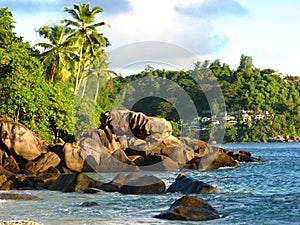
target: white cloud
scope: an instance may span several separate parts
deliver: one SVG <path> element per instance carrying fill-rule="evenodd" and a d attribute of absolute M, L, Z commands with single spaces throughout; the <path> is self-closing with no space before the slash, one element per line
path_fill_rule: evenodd
<path fill-rule="evenodd" d="M 130 0 L 132 10 L 129 12 L 117 15 L 108 19 L 112 27 L 107 33 L 110 40 L 113 46 L 116 47 L 131 43 L 143 41 L 161 41 L 179 45 L 180 46 L 191 50 L 198 54 L 206 54 L 216 52 L 223 48 L 226 44 L 227 38 L 216 31 L 214 20 L 206 12 L 206 17 L 195 14 L 189 14 L 180 10 L 181 8 L 188 9 L 196 4 L 198 8 L 201 8 L 201 4 L 205 7 L 212 6 L 208 4 L 209 0 L 166 0 L 162 1 L 158 0 Z M 230 14 L 232 9 L 230 6 L 228 9 Z M 211 12 L 212 14 L 216 14 L 215 12 Z"/>

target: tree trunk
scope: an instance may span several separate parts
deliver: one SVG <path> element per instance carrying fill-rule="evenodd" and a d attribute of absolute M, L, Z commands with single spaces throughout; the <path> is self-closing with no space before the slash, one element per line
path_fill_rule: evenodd
<path fill-rule="evenodd" d="M 84 39 L 83 39 L 81 44 L 80 51 L 79 60 L 78 65 L 76 78 L 75 85 L 74 93 L 75 95 L 78 94 L 80 81 L 79 79 L 81 70 L 81 64 L 83 52 Z"/>

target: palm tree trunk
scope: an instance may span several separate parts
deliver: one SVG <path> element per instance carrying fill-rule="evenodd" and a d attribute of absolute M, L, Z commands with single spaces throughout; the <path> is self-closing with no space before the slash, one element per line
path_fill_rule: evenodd
<path fill-rule="evenodd" d="M 98 97 L 100 83 L 100 79 L 98 78 L 96 89 L 94 100 L 95 105 Z"/>
<path fill-rule="evenodd" d="M 79 90 L 79 89 L 81 86 L 84 78 L 83 75 L 82 75 L 79 80 L 77 94 Z"/>
<path fill-rule="evenodd" d="M 56 71 L 56 67 L 54 63 L 52 61 L 51 64 L 50 75 L 48 81 L 50 83 L 52 83 L 54 80 L 55 73 Z"/>
<path fill-rule="evenodd" d="M 85 83 L 82 91 L 81 95 L 82 99 L 84 96 L 87 84 L 88 83 Z"/>
<path fill-rule="evenodd" d="M 75 95 L 78 94 L 80 82 L 80 78 L 79 80 L 81 69 L 81 64 L 83 52 L 84 39 L 83 38 L 80 48 L 80 52 L 78 65 L 77 69 L 77 73 L 75 82 L 75 86 L 74 93 Z"/>

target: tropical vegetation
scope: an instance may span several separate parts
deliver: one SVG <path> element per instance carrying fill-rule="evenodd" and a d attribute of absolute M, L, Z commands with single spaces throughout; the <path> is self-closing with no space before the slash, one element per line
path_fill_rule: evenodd
<path fill-rule="evenodd" d="M 285 137 L 293 137 L 300 136 L 300 82 L 298 77 L 287 76 L 284 80 L 271 69 L 266 69 L 262 70 L 254 67 L 251 56 L 242 55 L 239 67 L 235 70 L 231 69 L 226 63 L 221 64 L 219 59 L 212 62 L 206 61 L 196 63 L 194 70 L 186 71 L 168 71 L 161 69 L 151 69 L 147 68 L 143 71 L 135 75 L 124 77 L 118 77 L 114 79 L 114 91 L 112 94 L 112 98 L 129 84 L 136 80 L 146 77 L 168 79 L 179 85 L 191 98 L 197 110 L 199 116 L 199 120 L 204 117 L 215 117 L 210 119 L 221 120 L 224 118 L 224 113 L 229 113 L 244 110 L 252 111 L 253 115 L 265 113 L 269 115 L 262 119 L 254 119 L 254 115 L 252 120 L 237 118 L 236 125 L 226 122 L 222 124 L 226 127 L 220 127 L 226 130 L 224 138 L 224 142 L 240 142 L 269 141 L 271 137 L 281 135 Z M 127 90 L 126 95 L 123 96 L 125 107 L 133 105 L 132 109 L 136 111 L 140 111 L 150 115 L 164 117 L 176 124 L 176 131 L 179 136 L 179 129 L 195 118 L 187 118 L 188 121 L 183 121 L 177 112 L 178 108 L 174 107 L 174 101 L 173 97 L 177 95 L 178 89 L 174 88 L 168 90 L 170 97 L 164 99 L 153 96 L 137 101 L 135 97 L 137 94 L 143 96 L 143 91 L 148 91 L 149 88 L 139 88 L 139 91 L 132 88 Z M 200 138 L 206 140 L 210 139 L 214 127 L 211 123 L 207 123 L 202 127 L 207 128 L 200 131 Z M 151 87 L 153 93 L 161 93 L 159 79 L 153 79 L 153 83 Z M 222 97 L 218 91 L 218 87 L 220 88 L 224 97 L 225 105 L 222 110 L 222 101 L 218 102 Z M 187 107 L 186 101 L 181 107 Z M 199 78 L 197 82 L 194 77 Z M 223 117 L 220 115 L 223 111 Z"/>
<path fill-rule="evenodd" d="M 73 141 L 89 130 L 99 127 L 101 114 L 112 108 L 112 105 L 143 112 L 151 116 L 164 117 L 171 121 L 175 135 L 180 135 L 183 129 L 188 128 L 189 134 L 194 135 L 195 131 L 189 123 L 194 120 L 188 113 L 195 107 L 198 123 L 205 117 L 211 118 L 211 122 L 205 122 L 201 125 L 204 129 L 200 131 L 199 138 L 206 140 L 211 138 L 215 129 L 225 129 L 224 142 L 231 142 L 269 141 L 271 137 L 279 135 L 286 136 L 300 136 L 300 92 L 299 77 L 289 76 L 283 79 L 272 69 L 261 69 L 254 67 L 252 57 L 245 55 L 241 56 L 239 67 L 234 70 L 218 59 L 214 61 L 195 62 L 195 68 L 189 71 L 156 69 L 150 66 L 137 74 L 129 76 L 111 76 L 116 74 L 108 69 L 109 55 L 105 49 L 110 45 L 109 41 L 100 31 L 105 26 L 110 26 L 105 22 L 98 22 L 97 18 L 104 10 L 99 7 L 91 8 L 90 4 L 79 3 L 63 10 L 73 18 L 62 20 L 61 24 L 53 25 L 46 25 L 38 29 L 38 34 L 46 40 L 32 47 L 14 33 L 13 14 L 6 8 L 0 9 L 0 117 L 22 123 L 40 135 L 44 141 L 54 142 L 61 141 Z M 254 115 L 267 111 L 271 117 L 259 120 L 248 120 L 238 119 L 236 124 L 226 122 L 220 125 L 214 125 L 212 121 L 220 120 L 225 111 L 229 114 L 241 110 L 252 110 Z M 178 102 L 179 90 L 191 98 L 183 102 Z M 182 119 L 181 107 L 187 109 Z M 147 96 L 137 101 L 137 96 Z M 140 81 L 136 86 L 129 84 Z M 164 99 L 158 94 L 165 94 Z M 144 81 L 150 81 L 149 85 Z"/>

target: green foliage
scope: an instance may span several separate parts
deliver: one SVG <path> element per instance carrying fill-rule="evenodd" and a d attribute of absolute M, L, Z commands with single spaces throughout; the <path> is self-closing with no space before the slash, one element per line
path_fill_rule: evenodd
<path fill-rule="evenodd" d="M 207 110 L 213 111 L 216 116 L 222 111 L 218 98 L 207 99 L 206 96 L 217 96 L 216 84 L 220 85 L 225 99 L 227 112 L 231 112 L 243 109 L 251 110 L 257 113 L 268 110 L 272 118 L 262 120 L 240 121 L 234 126 L 226 123 L 226 132 L 224 140 L 230 142 L 268 141 L 270 137 L 279 135 L 286 136 L 300 136 L 300 91 L 299 78 L 288 76 L 285 80 L 274 74 L 274 70 L 270 69 L 261 70 L 254 67 L 252 57 L 243 54 L 240 59 L 240 64 L 237 70 L 233 70 L 226 64 L 221 64 L 221 60 L 199 62 L 195 64 L 194 70 L 184 71 L 175 71 L 157 70 L 149 65 L 145 70 L 132 76 L 111 78 L 112 71 L 108 71 L 108 55 L 103 49 L 109 45 L 109 41 L 97 29 L 107 24 L 103 22 L 96 22 L 96 16 L 104 10 L 98 7 L 90 8 L 90 4 L 80 4 L 71 9 L 65 8 L 65 12 L 71 14 L 74 20 L 63 20 L 64 26 L 58 25 L 41 27 L 38 33 L 48 41 L 38 44 L 46 50 L 41 53 L 33 49 L 13 32 L 13 27 L 12 13 L 6 8 L 0 9 L 0 116 L 11 120 L 20 122 L 36 132 L 45 141 L 72 141 L 76 137 L 100 125 L 100 114 L 111 108 L 113 103 L 121 108 L 130 108 L 136 111 L 141 111 L 148 115 L 163 117 L 171 121 L 174 135 L 180 135 L 180 128 L 185 126 L 186 120 L 193 120 L 192 115 L 185 115 L 184 121 L 179 116 L 178 109 L 184 105 L 188 112 L 194 104 L 199 116 L 204 116 Z M 210 139 L 214 128 L 211 124 L 206 124 L 206 128 L 199 132 L 199 137 L 204 140 Z M 180 94 L 180 90 L 188 94 L 191 99 L 184 102 L 178 102 L 177 98 Z M 152 82 L 147 84 L 140 82 L 137 88 L 129 84 L 142 78 L 146 78 Z M 197 134 L 196 129 L 187 131 L 193 135 Z M 139 101 L 135 102 L 138 96 L 147 96 Z M 159 94 L 164 92 L 166 95 L 163 99 Z M 165 85 L 168 80 L 171 84 Z"/>
<path fill-rule="evenodd" d="M 181 128 L 180 123 L 174 122 L 175 121 L 170 121 L 170 122 L 172 126 L 172 132 L 173 130 L 172 134 L 177 137 L 181 135 Z"/>
<path fill-rule="evenodd" d="M 45 76 L 50 84 L 54 81 L 61 81 L 65 82 L 70 76 L 73 70 L 72 68 L 75 66 L 76 54 L 76 47 L 71 44 L 72 39 L 68 38 L 72 31 L 71 29 L 66 27 L 54 25 L 55 26 L 45 26 L 41 27 L 38 31 L 40 36 L 47 39 L 49 41 L 46 43 L 39 43 L 35 46 L 40 46 L 45 50 L 40 56 L 45 69 L 44 72 Z"/>
<path fill-rule="evenodd" d="M 45 139 L 49 140 L 50 136 L 47 131 L 48 124 L 47 117 L 47 102 L 48 104 L 47 93 L 48 87 L 42 75 L 42 67 L 36 56 L 38 54 L 31 49 L 28 43 L 24 43 L 21 38 L 17 37 L 15 33 L 12 32 L 12 14 L 7 9 L 3 8 L 0 12 L 1 21 L 0 26 L 0 60 L 0 87 L 1 91 L 0 96 L 1 101 L 0 108 L 0 112 L 1 116 L 12 120 L 20 122 L 31 128 L 40 135 L 45 136 Z"/>
<path fill-rule="evenodd" d="M 87 97 L 82 97 L 78 95 L 75 95 L 74 102 L 73 110 L 74 114 L 73 113 L 74 125 L 74 132 L 76 139 L 77 139 L 84 134 L 92 130 L 97 129 L 100 125 L 100 117 L 101 111 L 100 109 L 91 98 Z"/>
<path fill-rule="evenodd" d="M 74 141 L 74 136 L 73 138 L 74 133 L 73 118 L 73 107 L 72 109 L 74 98 L 73 91 L 67 85 L 60 82 L 54 82 L 48 86 L 50 86 L 49 90 L 49 100 L 50 100 L 48 108 L 49 112 L 48 113 L 49 127 L 51 130 L 52 140 L 53 138 L 55 142 L 63 140 L 66 141 Z"/>
<path fill-rule="evenodd" d="M 108 97 L 111 86 L 106 84 L 111 81 L 110 74 L 107 70 L 107 56 L 100 50 L 93 55 L 93 59 L 99 59 L 97 64 L 90 68 L 86 67 L 82 74 L 86 74 L 85 71 L 96 74 L 96 82 L 86 77 L 86 83 L 81 83 L 84 87 L 93 83 L 98 84 L 96 88 L 88 88 L 87 91 L 93 91 L 94 98 L 87 98 L 88 94 L 82 90 L 82 96 L 74 96 L 74 89 L 72 77 L 69 77 L 73 70 L 71 67 L 76 65 L 78 52 L 78 46 L 76 46 L 74 39 L 70 36 L 74 31 L 70 28 L 59 26 L 45 26 L 39 29 L 40 35 L 47 39 L 49 42 L 37 44 L 47 50 L 41 54 L 32 49 L 28 43 L 24 43 L 22 38 L 16 36 L 13 30 L 12 13 L 3 7 L 0 11 L 0 87 L 1 91 L 0 96 L 0 116 L 23 124 L 34 131 L 45 141 L 74 141 L 74 135 L 80 135 L 89 129 L 98 127 L 100 122 L 100 114 L 111 107 Z M 83 50 L 86 57 L 89 48 L 84 46 Z M 97 41 L 95 47 L 100 47 Z M 88 61 L 90 66 L 92 61 Z M 95 28 L 99 25 L 94 24 Z M 106 41 L 103 45 L 107 45 Z"/>
<path fill-rule="evenodd" d="M 243 109 L 248 110 L 252 110 L 255 115 L 267 110 L 270 114 L 272 118 L 261 120 L 254 120 L 251 122 L 245 122 L 241 121 L 235 126 L 226 124 L 225 142 L 248 142 L 267 141 L 272 137 L 277 135 L 288 136 L 300 136 L 300 87 L 298 79 L 294 77 L 288 80 L 284 80 L 278 76 L 273 75 L 274 70 L 270 69 L 261 70 L 254 67 L 250 56 L 242 55 L 240 65 L 237 70 L 231 70 L 227 64 L 221 64 L 220 60 L 216 60 L 211 63 L 208 61 L 196 63 L 194 71 L 168 71 L 151 68 L 134 75 L 125 77 L 119 77 L 114 79 L 114 89 L 111 97 L 112 99 L 130 83 L 146 77 L 158 77 L 169 80 L 181 86 L 184 90 L 191 98 L 197 109 L 199 116 L 205 116 L 204 111 L 211 110 L 218 114 L 220 107 L 216 97 L 211 99 L 209 105 L 205 94 L 213 95 L 216 91 L 213 86 L 216 84 L 216 79 L 222 90 L 225 100 L 227 112 L 232 112 Z M 173 102 L 175 100 L 169 97 L 164 99 L 150 96 L 134 104 L 132 109 L 143 112 L 148 115 L 163 117 L 175 122 L 180 123 L 180 119 Z M 133 104 L 136 96 L 145 96 L 147 88 L 141 85 L 140 90 L 129 89 L 124 93 L 123 100 L 129 104 L 124 104 L 125 108 Z M 208 140 L 212 133 L 209 129 L 200 130 L 200 138 L 204 140 Z M 159 93 L 161 84 L 154 79 L 152 83 L 154 92 Z M 176 88 L 169 88 L 170 95 L 176 96 Z M 192 79 L 192 75 L 197 80 Z"/>
<path fill-rule="evenodd" d="M 100 55 L 105 54 L 103 48 L 109 46 L 109 42 L 107 38 L 101 33 L 99 33 L 98 29 L 103 26 L 110 26 L 104 22 L 96 22 L 96 15 L 104 11 L 99 7 L 90 8 L 90 3 L 86 4 L 81 3 L 78 5 L 74 4 L 73 8 L 64 8 L 64 11 L 68 13 L 72 16 L 74 20 L 66 19 L 62 21 L 66 26 L 71 29 L 71 33 L 68 39 L 73 41 L 73 45 L 77 47 L 78 62 L 77 63 L 74 76 L 75 76 L 75 81 L 74 94 L 78 94 L 81 85 L 85 77 L 85 73 L 84 72 L 85 68 L 92 64 Z"/>

